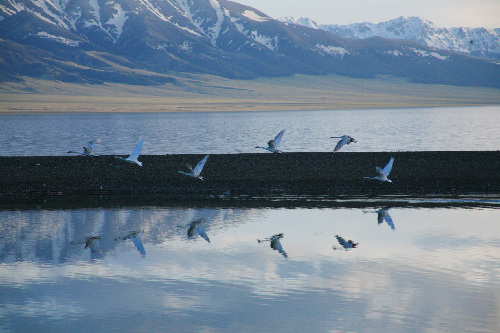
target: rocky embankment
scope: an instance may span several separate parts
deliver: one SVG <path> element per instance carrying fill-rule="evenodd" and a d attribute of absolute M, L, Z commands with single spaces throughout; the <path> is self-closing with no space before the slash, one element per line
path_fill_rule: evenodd
<path fill-rule="evenodd" d="M 202 173 L 203 181 L 180 174 L 179 170 L 187 171 L 186 162 L 195 165 L 205 155 L 146 155 L 139 158 L 143 163 L 142 167 L 116 159 L 111 156 L 90 157 L 76 156 L 64 156 L 0 157 L 0 202 L 9 200 L 26 201 L 41 197 L 68 196 L 158 195 L 175 198 L 249 195 L 254 196 L 316 195 L 337 196 L 359 196 L 406 195 L 410 196 L 439 195 L 463 195 L 500 194 L 500 151 L 480 151 L 474 152 L 454 151 L 424 152 L 362 152 L 318 153 L 293 153 L 217 154 L 211 155 Z M 391 157 L 395 158 L 393 169 L 389 176 L 393 183 L 383 183 L 376 180 L 362 179 L 366 176 L 375 176 L 375 166 L 384 167 Z"/>

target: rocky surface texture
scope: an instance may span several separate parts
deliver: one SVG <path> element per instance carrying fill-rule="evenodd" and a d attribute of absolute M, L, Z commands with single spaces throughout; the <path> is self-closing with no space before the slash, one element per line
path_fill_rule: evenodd
<path fill-rule="evenodd" d="M 148 155 L 138 157 L 143 163 L 142 167 L 116 159 L 112 156 L 88 157 L 79 156 L 63 157 L 0 157 L 0 202 L 38 200 L 42 198 L 64 197 L 115 196 L 158 196 L 176 198 L 204 197 L 259 196 L 277 197 L 314 195 L 331 197 L 354 196 L 372 197 L 398 195 L 417 196 L 464 195 L 481 195 L 500 194 L 500 151 L 469 152 L 447 151 L 443 152 L 375 152 L 321 153 L 283 153 L 229 154 L 211 155 L 202 173 L 203 181 L 180 174 L 178 170 L 187 171 L 186 162 L 195 165 L 205 155 Z M 395 158 L 394 165 L 389 177 L 394 182 L 388 183 L 362 178 L 375 176 L 375 166 L 385 167 L 391 156 Z"/>

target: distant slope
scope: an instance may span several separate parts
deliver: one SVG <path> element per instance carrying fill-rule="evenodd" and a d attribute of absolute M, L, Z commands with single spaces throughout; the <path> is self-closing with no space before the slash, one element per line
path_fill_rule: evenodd
<path fill-rule="evenodd" d="M 416 42 L 420 44 L 439 49 L 453 51 L 476 56 L 494 59 L 500 59 L 500 28 L 496 29 L 476 28 L 459 27 L 455 28 L 446 28 L 440 27 L 429 21 L 418 17 L 403 17 L 375 24 L 367 22 L 346 25 L 324 24 L 319 24 L 312 20 L 305 18 L 283 17 L 278 20 L 289 23 L 299 24 L 307 27 L 329 31 L 339 36 L 346 38 L 364 39 L 374 37 L 379 37 L 408 40 Z"/>
<path fill-rule="evenodd" d="M 490 60 L 475 58 L 448 51 L 441 51 L 412 42 L 378 38 L 350 40 L 322 30 L 280 22 L 253 8 L 225 0 L 120 0 L 109 2 L 90 0 L 0 0 L 0 42 L 5 52 L 0 52 L 0 80 L 6 81 L 19 80 L 24 76 L 49 80 L 97 84 L 111 82 L 141 85 L 152 85 L 175 81 L 173 73 L 202 73 L 234 79 L 251 79 L 261 77 L 276 77 L 297 74 L 319 75 L 332 74 L 362 78 L 375 78 L 381 75 L 397 76 L 415 82 L 472 86 L 500 87 L 500 66 Z"/>
<path fill-rule="evenodd" d="M 110 83 L 99 85 L 71 83 L 25 78 L 23 82 L 5 82 L 0 85 L 0 114 L 44 113 L 121 112 L 176 112 L 199 111 L 245 111 L 347 109 L 451 106 L 468 105 L 500 105 L 500 89 L 477 87 L 464 87 L 410 83 L 406 80 L 392 77 L 382 77 L 375 79 L 364 79 L 333 75 L 316 76 L 308 75 L 298 75 L 270 78 L 260 78 L 252 80 L 236 80 L 201 74 L 183 74 L 176 77 L 175 83 L 151 86 Z"/>

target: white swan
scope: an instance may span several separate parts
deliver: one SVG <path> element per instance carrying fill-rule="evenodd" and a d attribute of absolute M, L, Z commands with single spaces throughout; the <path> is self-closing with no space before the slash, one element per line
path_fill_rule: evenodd
<path fill-rule="evenodd" d="M 391 179 L 386 178 L 388 177 L 393 165 L 394 159 L 392 156 L 391 158 L 387 165 L 382 170 L 381 168 L 377 166 L 376 169 L 376 174 L 378 174 L 374 177 L 362 177 L 365 179 L 372 179 L 379 180 L 379 181 L 392 183 Z"/>
<path fill-rule="evenodd" d="M 89 142 L 87 147 L 83 147 L 83 152 L 69 151 L 66 153 L 71 153 L 80 155 L 85 156 L 90 156 L 99 157 L 99 155 L 94 152 L 95 145 L 100 143 L 101 141 L 100 139 L 96 139 L 96 140 L 89 141 Z"/>
<path fill-rule="evenodd" d="M 268 147 L 265 147 L 257 146 L 254 148 L 261 148 L 270 151 L 274 153 L 280 153 L 282 152 L 277 149 L 279 145 L 285 130 L 282 130 L 274 139 L 269 141 L 268 143 Z"/>
<path fill-rule="evenodd" d="M 141 163 L 143 162 L 138 161 L 138 158 L 142 149 L 143 143 L 143 139 L 144 138 L 140 137 L 138 142 L 136 146 L 130 156 L 126 158 L 118 157 L 120 156 L 115 156 L 115 158 L 123 160 L 127 162 L 136 164 L 140 166 L 144 165 Z"/>
<path fill-rule="evenodd" d="M 339 140 L 335 148 L 334 147 L 334 152 L 336 152 L 341 149 L 344 145 L 349 144 L 352 142 L 354 143 L 358 142 L 355 139 L 347 135 L 344 135 L 340 137 L 330 137 L 333 138 L 339 138 L 342 140 Z"/>
<path fill-rule="evenodd" d="M 196 166 L 193 170 L 192 166 L 189 164 L 187 164 L 187 168 L 188 167 L 190 171 L 188 172 L 178 171 L 178 173 L 184 174 L 188 176 L 202 180 L 203 180 L 203 177 L 201 176 L 200 175 L 203 169 L 203 168 L 209 157 L 209 155 L 206 155 Z"/>

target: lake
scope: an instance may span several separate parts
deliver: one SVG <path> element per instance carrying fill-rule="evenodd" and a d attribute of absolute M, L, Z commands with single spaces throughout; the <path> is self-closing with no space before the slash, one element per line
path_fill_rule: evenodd
<path fill-rule="evenodd" d="M 124 200 L 95 197 L 91 200 L 71 201 L 62 197 L 23 206 L 0 206 L 0 332 L 159 332 L 443 332 L 497 332 L 500 325 L 500 204 L 497 196 L 462 198 L 353 198 L 305 197 L 209 199 L 204 201 L 175 201 L 128 197 Z M 129 154 L 141 135 L 145 140 L 142 154 L 239 153 L 267 152 L 255 149 L 255 145 L 264 145 L 282 129 L 286 129 L 280 148 L 285 152 L 332 151 L 337 141 L 329 137 L 345 134 L 353 136 L 359 142 L 344 147 L 341 151 L 498 150 L 500 146 L 500 106 L 474 107 L 370 110 L 135 114 L 92 114 L 0 116 L 0 156 L 65 156 L 68 150 L 80 150 L 90 139 L 101 138 L 95 152 L 102 155 Z"/>
<path fill-rule="evenodd" d="M 268 204 L 247 206 L 243 203 L 232 207 L 193 202 L 189 205 L 122 206 L 73 209 L 42 208 L 0 211 L 0 332 L 86 332 L 91 331 L 116 332 L 253 332 L 258 331 L 281 332 L 497 332 L 500 325 L 500 212 L 498 203 L 479 200 L 462 201 L 365 202 L 361 201 L 269 206 Z"/>
<path fill-rule="evenodd" d="M 456 150 L 498 150 L 500 146 L 500 106 L 473 107 L 346 110 L 312 111 L 242 112 L 126 114 L 80 114 L 0 116 L 0 156 L 55 156 L 66 155 L 69 150 L 81 150 L 89 140 L 99 138 L 103 141 L 95 149 L 101 155 L 130 154 L 141 135 L 145 140 L 142 154 L 171 154 L 198 153 L 202 154 L 245 153 L 264 151 L 255 149 L 257 145 L 263 146 L 280 131 L 286 129 L 280 148 L 285 152 L 332 151 L 336 142 L 331 136 L 349 135 L 357 139 L 357 143 L 344 147 L 342 151 L 423 151 Z"/>

